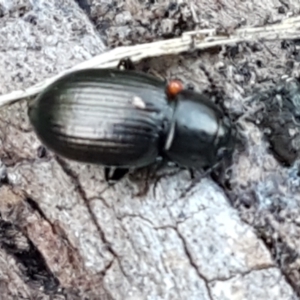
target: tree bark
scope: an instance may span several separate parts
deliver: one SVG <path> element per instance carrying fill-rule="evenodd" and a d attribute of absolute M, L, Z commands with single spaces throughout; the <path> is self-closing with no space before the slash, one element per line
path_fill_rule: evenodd
<path fill-rule="evenodd" d="M 103 168 L 69 161 L 43 149 L 27 118 L 27 101 L 23 100 L 0 110 L 0 179 L 0 292 L 3 299 L 187 299 L 221 300 L 226 299 L 297 299 L 300 289 L 299 279 L 298 214 L 299 210 L 297 166 L 283 167 L 269 150 L 263 129 L 247 119 L 242 122 L 245 138 L 243 150 L 236 149 L 233 159 L 230 187 L 220 187 L 209 175 L 190 188 L 192 180 L 189 171 L 168 166 L 155 172 L 151 169 L 134 172 L 110 188 L 104 181 Z M 300 2 L 295 0 L 285 1 L 283 5 L 274 0 L 255 4 L 251 1 L 186 1 L 181 4 L 166 1 L 147 5 L 134 0 L 124 2 L 72 1 L 6 1 L 0 4 L 1 20 L 0 51 L 1 94 L 27 87 L 106 50 L 103 40 L 111 47 L 160 39 L 189 30 L 214 27 L 228 30 L 242 25 L 253 26 L 282 20 L 287 14 L 298 13 Z M 176 77 L 202 91 L 209 87 L 209 80 L 198 65 L 203 64 L 224 94 L 226 104 L 232 111 L 241 112 L 246 105 L 245 98 L 258 94 L 255 104 L 260 105 L 260 95 L 276 88 L 283 75 L 295 75 L 299 64 L 295 56 L 297 45 L 290 43 L 288 47 L 282 47 L 281 41 L 269 43 L 258 41 L 220 50 L 151 59 L 142 62 L 138 67 L 167 78 Z M 294 66 L 288 68 L 290 60 Z"/>

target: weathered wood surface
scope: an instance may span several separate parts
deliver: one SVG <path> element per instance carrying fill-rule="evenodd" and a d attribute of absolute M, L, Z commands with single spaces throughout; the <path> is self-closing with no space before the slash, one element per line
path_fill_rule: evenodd
<path fill-rule="evenodd" d="M 158 299 L 248 299 L 296 299 L 299 294 L 299 181 L 296 168 L 283 168 L 268 151 L 260 130 L 252 123 L 244 121 L 246 139 L 246 151 L 234 155 L 231 181 L 232 191 L 224 190 L 208 177 L 202 180 L 189 193 L 181 197 L 190 184 L 190 172 L 169 168 L 161 170 L 154 176 L 146 172 L 135 173 L 112 187 L 106 187 L 102 167 L 79 164 L 55 157 L 48 151 L 42 156 L 39 150 L 40 143 L 33 132 L 26 115 L 27 104 L 25 100 L 2 109 L 0 113 L 0 151 L 1 165 L 0 212 L 0 299 Z M 230 28 L 240 24 L 259 25 L 283 19 L 290 13 L 298 13 L 300 2 L 295 0 L 282 2 L 273 0 L 256 3 L 249 1 L 188 1 L 182 6 L 172 6 L 166 1 L 147 5 L 134 1 L 90 1 L 91 6 L 79 0 L 83 10 L 73 1 L 16 1 L 0 0 L 0 50 L 1 94 L 26 87 L 104 51 L 103 39 L 112 47 L 122 44 L 133 44 L 159 39 L 173 32 L 207 27 Z M 198 64 L 203 63 L 231 100 L 226 102 L 234 109 L 240 109 L 242 101 L 256 90 L 271 87 L 285 74 L 292 75 L 297 73 L 299 64 L 294 54 L 281 47 L 281 42 L 265 43 L 259 40 L 255 48 L 245 44 L 229 49 L 149 60 L 141 65 L 150 67 L 150 71 L 168 78 L 177 77 L 201 90 L 208 86 L 208 81 Z M 294 62 L 293 69 L 287 68 L 290 60 Z M 230 194 L 232 202 L 226 197 Z"/>

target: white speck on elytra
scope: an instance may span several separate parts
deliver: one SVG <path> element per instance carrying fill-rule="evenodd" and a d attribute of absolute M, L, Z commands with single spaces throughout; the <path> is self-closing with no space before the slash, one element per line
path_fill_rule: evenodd
<path fill-rule="evenodd" d="M 145 109 L 146 107 L 146 105 L 144 101 L 139 97 L 138 96 L 134 96 L 132 100 L 132 104 L 136 107 L 140 109 Z"/>

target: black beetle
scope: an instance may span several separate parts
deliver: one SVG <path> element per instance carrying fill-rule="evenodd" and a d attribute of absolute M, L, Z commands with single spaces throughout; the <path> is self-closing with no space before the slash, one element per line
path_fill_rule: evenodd
<path fill-rule="evenodd" d="M 159 157 L 173 161 L 180 166 L 195 169 L 210 168 L 219 162 L 226 152 L 232 152 L 234 141 L 230 122 L 219 107 L 202 94 L 190 90 L 186 90 L 176 81 L 172 81 L 168 84 L 164 81 L 146 74 L 130 70 L 108 69 L 90 69 L 73 72 L 64 76 L 52 84 L 41 93 L 29 107 L 29 118 L 37 135 L 44 145 L 59 155 L 76 161 L 99 164 L 106 167 L 106 179 L 112 167 L 117 168 L 121 175 L 115 175 L 121 178 L 129 168 L 140 168 L 155 163 Z"/>

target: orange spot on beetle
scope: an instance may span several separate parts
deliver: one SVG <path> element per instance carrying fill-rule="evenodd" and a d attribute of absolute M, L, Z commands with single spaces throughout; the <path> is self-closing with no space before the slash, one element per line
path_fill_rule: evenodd
<path fill-rule="evenodd" d="M 167 88 L 167 95 L 172 98 L 176 97 L 176 95 L 184 89 L 184 87 L 181 81 L 177 80 L 172 80 L 168 83 Z"/>

